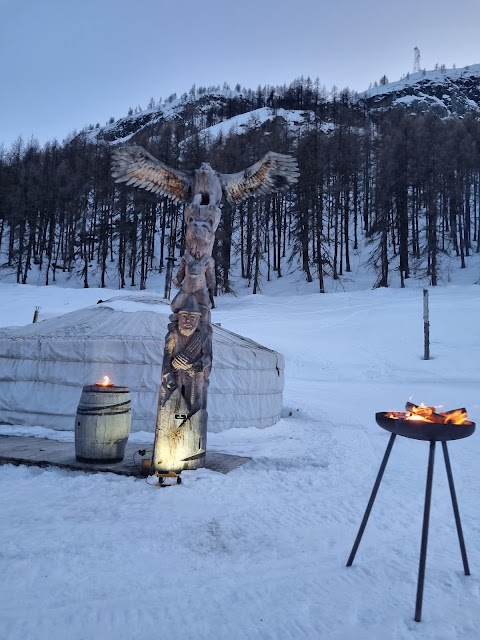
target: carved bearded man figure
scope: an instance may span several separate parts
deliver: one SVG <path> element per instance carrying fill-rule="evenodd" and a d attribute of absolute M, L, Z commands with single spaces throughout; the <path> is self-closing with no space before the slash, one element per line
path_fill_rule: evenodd
<path fill-rule="evenodd" d="M 212 333 L 211 326 L 201 322 L 201 312 L 194 295 L 188 294 L 182 308 L 178 312 L 178 320 L 169 324 L 169 331 L 166 337 L 162 375 L 160 403 L 164 405 L 175 389 L 179 390 L 188 408 L 190 417 L 201 409 L 206 409 L 206 392 L 212 359 Z"/>

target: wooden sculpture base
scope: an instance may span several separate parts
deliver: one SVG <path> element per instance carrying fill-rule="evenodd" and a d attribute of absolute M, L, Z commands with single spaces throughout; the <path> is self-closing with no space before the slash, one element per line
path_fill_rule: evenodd
<path fill-rule="evenodd" d="M 164 473 L 173 472 L 178 473 L 184 470 L 191 470 L 204 467 L 205 462 L 207 431 L 207 411 L 203 409 L 198 411 L 189 418 L 187 405 L 179 390 L 175 389 L 171 396 L 159 410 L 157 417 L 157 421 L 152 464 L 152 473 Z"/>

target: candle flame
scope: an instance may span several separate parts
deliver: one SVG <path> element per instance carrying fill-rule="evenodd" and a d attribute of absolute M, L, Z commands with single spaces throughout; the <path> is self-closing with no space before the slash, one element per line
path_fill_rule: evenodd
<path fill-rule="evenodd" d="M 101 381 L 96 383 L 97 386 L 105 386 L 105 387 L 109 386 L 113 386 L 113 383 L 108 376 L 103 376 L 102 380 Z"/>

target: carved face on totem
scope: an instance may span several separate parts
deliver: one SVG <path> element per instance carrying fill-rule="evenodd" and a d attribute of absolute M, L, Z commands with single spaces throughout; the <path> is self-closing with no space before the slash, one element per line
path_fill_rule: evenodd
<path fill-rule="evenodd" d="M 213 247 L 215 232 L 218 227 L 221 213 L 219 209 L 202 209 L 192 206 L 187 206 L 184 213 L 185 221 L 187 226 L 186 231 L 186 244 L 191 255 L 198 259 L 205 255 L 210 255 Z"/>
<path fill-rule="evenodd" d="M 191 336 L 197 328 L 200 322 L 201 314 L 199 313 L 194 313 L 190 312 L 180 311 L 178 315 L 178 328 L 181 335 L 187 337 Z"/>

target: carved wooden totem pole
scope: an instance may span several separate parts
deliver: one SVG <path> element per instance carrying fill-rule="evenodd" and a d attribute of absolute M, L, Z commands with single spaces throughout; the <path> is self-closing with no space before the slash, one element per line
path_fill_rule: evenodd
<path fill-rule="evenodd" d="M 186 247 L 173 283 L 180 289 L 171 304 L 172 313 L 165 343 L 161 385 L 151 472 L 158 475 L 177 474 L 183 470 L 203 467 L 205 463 L 207 427 L 207 398 L 208 380 L 212 364 L 211 304 L 215 287 L 215 267 L 212 253 L 216 231 L 220 221 L 222 196 L 234 203 L 252 196 L 266 194 L 286 188 L 297 181 L 298 171 L 296 160 L 291 156 L 270 152 L 261 160 L 244 171 L 233 174 L 221 174 L 213 170 L 208 163 L 202 163 L 201 168 L 191 173 L 173 169 L 157 160 L 140 146 L 126 146 L 113 151 L 112 174 L 116 182 L 144 189 L 186 204 L 184 211 L 186 227 Z"/>

